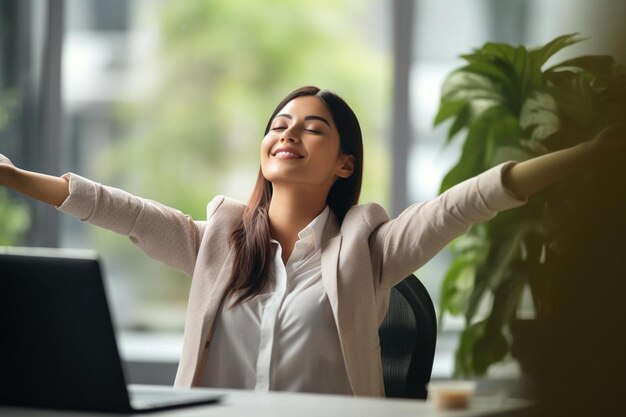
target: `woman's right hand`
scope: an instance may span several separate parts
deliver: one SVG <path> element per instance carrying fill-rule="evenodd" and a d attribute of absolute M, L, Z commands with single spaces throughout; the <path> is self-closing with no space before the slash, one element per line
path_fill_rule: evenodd
<path fill-rule="evenodd" d="M 5 186 L 36 199 L 59 207 L 69 195 L 69 181 L 61 177 L 57 177 L 19 169 L 4 155 L 0 154 L 0 185 Z"/>
<path fill-rule="evenodd" d="M 2 154 L 0 154 L 0 185 L 7 185 L 8 178 L 15 169 L 15 165 L 11 162 L 9 158 Z"/>
<path fill-rule="evenodd" d="M 0 154 L 0 165 L 8 165 L 6 164 L 13 166 L 12 162 L 4 155 L 2 154 Z"/>

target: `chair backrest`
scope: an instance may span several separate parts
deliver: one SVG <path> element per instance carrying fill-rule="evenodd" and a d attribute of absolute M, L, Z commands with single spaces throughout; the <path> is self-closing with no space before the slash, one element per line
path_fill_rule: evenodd
<path fill-rule="evenodd" d="M 437 324 L 434 306 L 426 289 L 420 281 L 414 275 L 410 275 L 391 290 L 388 312 L 379 330 L 386 397 L 427 399 L 427 390 L 426 386 L 430 380 L 434 356 L 437 331 Z"/>

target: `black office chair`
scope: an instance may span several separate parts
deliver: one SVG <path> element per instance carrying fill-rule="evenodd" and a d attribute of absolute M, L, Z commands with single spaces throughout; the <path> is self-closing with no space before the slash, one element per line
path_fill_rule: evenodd
<path fill-rule="evenodd" d="M 414 275 L 410 275 L 393 288 L 390 295 L 389 309 L 385 318 L 379 329 L 385 390 L 387 397 L 426 399 L 427 394 L 426 386 L 430 380 L 435 350 L 437 328 L 435 310 L 431 299 L 425 287 Z"/>

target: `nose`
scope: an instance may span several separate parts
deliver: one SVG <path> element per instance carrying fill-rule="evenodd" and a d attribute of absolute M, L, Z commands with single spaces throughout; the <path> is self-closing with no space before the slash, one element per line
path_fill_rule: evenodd
<path fill-rule="evenodd" d="M 283 142 L 294 143 L 298 141 L 298 137 L 297 136 L 293 131 L 293 129 L 288 128 L 283 131 L 280 137 L 280 142 L 283 143 Z"/>

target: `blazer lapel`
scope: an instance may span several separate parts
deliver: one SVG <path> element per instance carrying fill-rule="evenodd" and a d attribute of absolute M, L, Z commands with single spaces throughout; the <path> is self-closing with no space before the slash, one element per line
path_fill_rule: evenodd
<path fill-rule="evenodd" d="M 326 293 L 328 297 L 336 324 L 339 325 L 338 306 L 337 270 L 338 266 L 338 258 L 342 237 L 340 236 L 336 236 L 328 241 L 326 247 L 322 246 L 321 267 L 322 278 Z"/>
<path fill-rule="evenodd" d="M 322 279 L 328 299 L 330 303 L 337 329 L 342 352 L 346 366 L 346 370 L 353 393 L 357 393 L 362 392 L 354 386 L 359 382 L 358 375 L 355 377 L 351 359 L 352 353 L 351 345 L 343 331 L 344 327 L 340 320 L 338 279 L 339 259 L 339 255 L 341 248 L 342 238 L 336 217 L 331 212 L 323 234 L 321 260 L 321 267 Z"/>
<path fill-rule="evenodd" d="M 331 306 L 336 325 L 339 327 L 338 294 L 337 276 L 338 264 L 338 258 L 341 246 L 342 239 L 335 215 L 331 211 L 324 229 L 322 238 L 321 259 L 321 271 L 323 283 Z"/>

